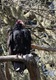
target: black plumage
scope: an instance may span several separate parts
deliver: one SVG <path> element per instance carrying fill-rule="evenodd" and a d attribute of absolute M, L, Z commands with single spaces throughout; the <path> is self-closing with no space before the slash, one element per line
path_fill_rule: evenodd
<path fill-rule="evenodd" d="M 9 36 L 7 44 L 8 44 L 9 50 L 9 54 L 14 55 L 21 54 L 19 55 L 23 54 L 22 55 L 30 54 L 31 46 L 31 34 L 29 30 L 27 29 L 25 29 L 25 27 L 23 23 L 24 22 L 22 22 L 19 20 L 18 20 L 11 31 L 8 33 L 10 33 Z M 16 71 L 23 72 L 25 70 L 26 66 L 24 62 L 13 61 L 12 63 L 14 67 L 14 68 Z"/>

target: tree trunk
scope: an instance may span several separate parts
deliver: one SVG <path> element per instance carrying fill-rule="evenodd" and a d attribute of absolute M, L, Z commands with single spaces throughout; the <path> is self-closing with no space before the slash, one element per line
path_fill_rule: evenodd
<path fill-rule="evenodd" d="M 5 64 L 5 75 L 7 79 L 8 80 L 12 80 L 11 75 L 9 70 L 9 66 L 7 61 Z"/>
<path fill-rule="evenodd" d="M 34 58 L 31 58 L 28 62 L 27 60 L 27 65 L 26 65 L 30 75 L 30 80 L 41 80 L 40 75 L 39 67 L 38 67 L 37 63 Z"/>
<path fill-rule="evenodd" d="M 0 80 L 7 80 L 5 76 L 3 71 L 2 70 L 0 65 Z"/>

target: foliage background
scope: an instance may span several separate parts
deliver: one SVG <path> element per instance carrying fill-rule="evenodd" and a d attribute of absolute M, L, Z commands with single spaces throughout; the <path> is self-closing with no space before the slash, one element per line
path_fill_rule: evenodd
<path fill-rule="evenodd" d="M 51 9 L 47 3 L 45 2 L 49 1 L 49 2 L 52 0 L 1 0 L 0 5 L 0 46 L 2 47 L 2 51 L 1 49 L 0 52 L 2 52 L 1 56 L 2 55 L 8 55 L 7 42 L 7 30 L 9 27 L 13 27 L 13 24 L 14 26 L 16 20 L 18 19 L 22 19 L 26 24 L 26 27 L 29 28 L 32 34 L 32 39 L 33 39 L 32 43 L 35 43 L 41 46 L 50 47 L 56 47 L 56 12 L 55 8 L 56 10 L 56 4 L 55 6 L 56 0 L 53 1 L 54 6 L 53 11 L 54 9 L 55 13 L 52 13 Z M 40 62 L 38 64 L 40 67 L 41 76 L 41 80 L 56 80 L 56 59 L 55 61 L 56 57 L 56 53 L 55 55 L 56 52 L 53 52 L 49 51 L 51 52 L 35 50 L 35 52 L 40 58 Z M 9 69 L 12 77 L 12 80 L 19 80 L 20 77 L 20 80 L 29 80 L 29 76 L 28 76 L 29 74 L 27 70 L 25 70 L 24 75 L 20 75 L 20 74 L 15 72 L 12 65 L 10 65 L 12 63 L 9 63 Z M 51 72 L 49 76 L 48 72 L 47 75 L 48 73 L 47 77 L 45 73 L 43 73 L 42 68 L 42 64 L 44 64 L 46 68 L 44 68 Z M 28 22 L 29 21 L 31 22 L 30 26 Z M 32 24 L 32 22 L 34 22 L 37 24 Z"/>

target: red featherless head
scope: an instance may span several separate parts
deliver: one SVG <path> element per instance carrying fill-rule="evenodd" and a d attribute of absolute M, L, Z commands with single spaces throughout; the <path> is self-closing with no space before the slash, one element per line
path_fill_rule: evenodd
<path fill-rule="evenodd" d="M 16 24 L 21 24 L 23 27 L 25 25 L 23 21 L 22 20 L 18 20 L 17 19 Z"/>

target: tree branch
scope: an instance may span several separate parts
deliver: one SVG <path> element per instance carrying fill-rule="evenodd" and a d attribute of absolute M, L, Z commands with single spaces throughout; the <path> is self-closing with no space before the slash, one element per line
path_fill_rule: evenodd
<path fill-rule="evenodd" d="M 39 80 L 41 80 L 40 75 L 39 67 L 37 66 L 37 62 L 35 60 L 33 54 L 31 57 L 28 53 L 28 57 L 27 55 L 22 57 L 19 55 L 14 55 L 4 56 L 0 56 L 0 62 L 4 61 L 2 62 L 9 61 L 24 61 L 25 65 L 26 65 L 30 75 L 30 80 L 36 80 L 34 79 Z"/>
<path fill-rule="evenodd" d="M 0 62 L 4 62 L 13 61 L 22 61 L 26 60 L 19 55 L 9 55 L 7 56 L 0 56 Z"/>
<path fill-rule="evenodd" d="M 30 46 L 34 49 L 42 50 L 47 51 L 51 51 L 56 52 L 56 48 L 49 47 L 45 47 L 38 45 L 33 44 Z"/>

